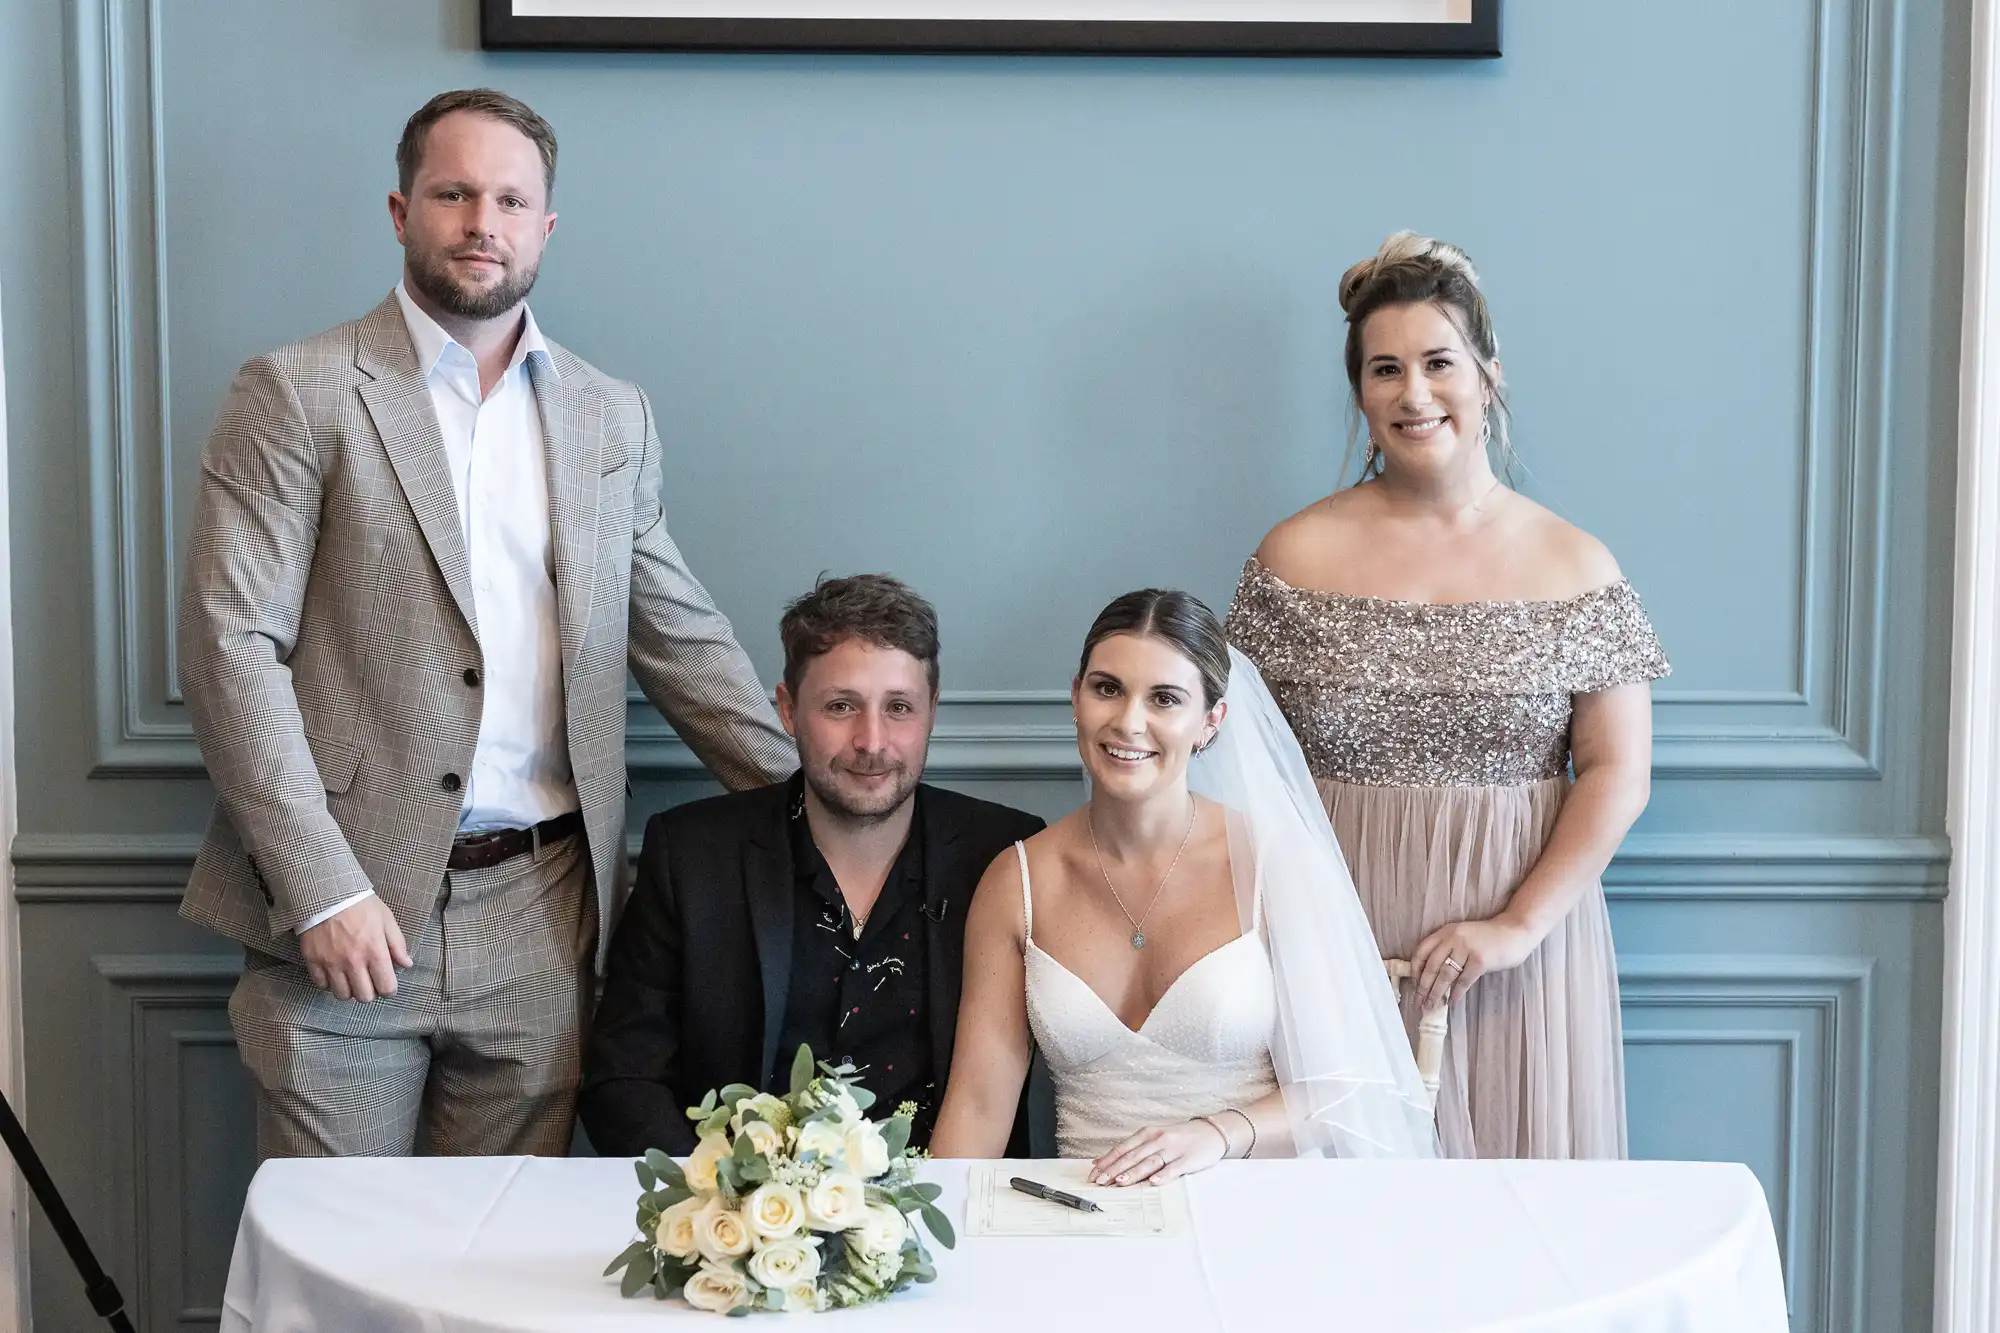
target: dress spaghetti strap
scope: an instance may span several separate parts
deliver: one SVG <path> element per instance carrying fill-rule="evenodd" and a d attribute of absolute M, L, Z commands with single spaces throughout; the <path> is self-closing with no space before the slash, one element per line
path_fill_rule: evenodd
<path fill-rule="evenodd" d="M 1022 885 L 1024 925 L 1024 940 L 1032 940 L 1032 904 L 1028 863 L 1024 842 L 1018 840 L 1014 845 L 1019 862 Z"/>

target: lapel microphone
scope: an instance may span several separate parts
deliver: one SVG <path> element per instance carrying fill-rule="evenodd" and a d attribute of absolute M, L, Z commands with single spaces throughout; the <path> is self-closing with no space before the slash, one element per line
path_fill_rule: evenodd
<path fill-rule="evenodd" d="M 920 910 L 925 917 L 935 924 L 943 922 L 948 912 L 949 904 L 949 898 L 939 899 L 934 913 L 929 904 L 923 905 Z"/>

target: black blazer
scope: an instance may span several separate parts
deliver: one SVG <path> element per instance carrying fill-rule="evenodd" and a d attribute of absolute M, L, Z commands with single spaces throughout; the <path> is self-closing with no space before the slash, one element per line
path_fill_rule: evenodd
<path fill-rule="evenodd" d="M 787 825 L 793 780 L 693 802 L 652 816 L 646 827 L 635 885 L 609 949 L 605 985 L 585 1051 L 579 1115 L 596 1151 L 607 1156 L 637 1156 L 652 1147 L 683 1155 L 694 1148 L 692 1125 L 684 1113 L 709 1091 L 736 1082 L 769 1089 L 790 986 L 795 882 Z M 991 861 L 1011 844 L 1045 827 L 1035 815 L 926 785 L 919 806 L 924 841 L 929 1012 L 934 1065 L 942 1083 L 950 1068 L 961 981 L 964 924 L 973 890 Z M 1027 1156 L 1026 1115 L 1018 1117 L 1010 1155 Z"/>

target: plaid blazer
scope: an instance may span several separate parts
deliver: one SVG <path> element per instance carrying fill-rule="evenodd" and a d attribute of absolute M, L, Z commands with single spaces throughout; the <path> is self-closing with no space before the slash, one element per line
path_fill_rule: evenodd
<path fill-rule="evenodd" d="M 363 318 L 249 361 L 238 373 L 204 453 L 177 625 L 184 697 L 219 799 L 180 908 L 184 916 L 263 952 L 297 960 L 296 925 L 359 891 L 372 887 L 414 941 L 441 885 L 480 725 L 482 661 L 465 543 L 430 394 L 393 294 Z M 796 767 L 796 756 L 728 622 L 686 567 L 663 522 L 661 448 L 646 396 L 551 343 L 552 378 L 533 358 L 528 364 L 544 423 L 568 745 L 597 887 L 600 961 L 621 894 L 624 858 L 626 671 L 726 786 L 772 782 Z"/>

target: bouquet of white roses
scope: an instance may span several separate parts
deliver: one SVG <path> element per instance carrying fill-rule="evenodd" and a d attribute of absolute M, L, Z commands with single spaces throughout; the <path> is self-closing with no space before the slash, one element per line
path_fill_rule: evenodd
<path fill-rule="evenodd" d="M 949 1221 L 935 1203 L 940 1187 L 914 1181 L 912 1163 L 921 1154 L 906 1147 L 915 1106 L 907 1102 L 883 1122 L 864 1118 L 874 1096 L 852 1079 L 852 1067 L 815 1066 L 810 1050 L 801 1046 L 791 1071 L 790 1094 L 781 1098 L 738 1083 L 710 1093 L 687 1115 L 697 1123 L 697 1146 L 684 1167 L 656 1149 L 635 1165 L 642 1191 L 636 1216 L 640 1237 L 607 1266 L 606 1276 L 623 1269 L 621 1290 L 628 1298 L 648 1289 L 661 1300 L 677 1293 L 695 1308 L 721 1313 L 814 1311 L 870 1303 L 936 1276 L 929 1255 L 908 1215 L 920 1215 L 932 1236 L 947 1249 L 955 1243 Z"/>

